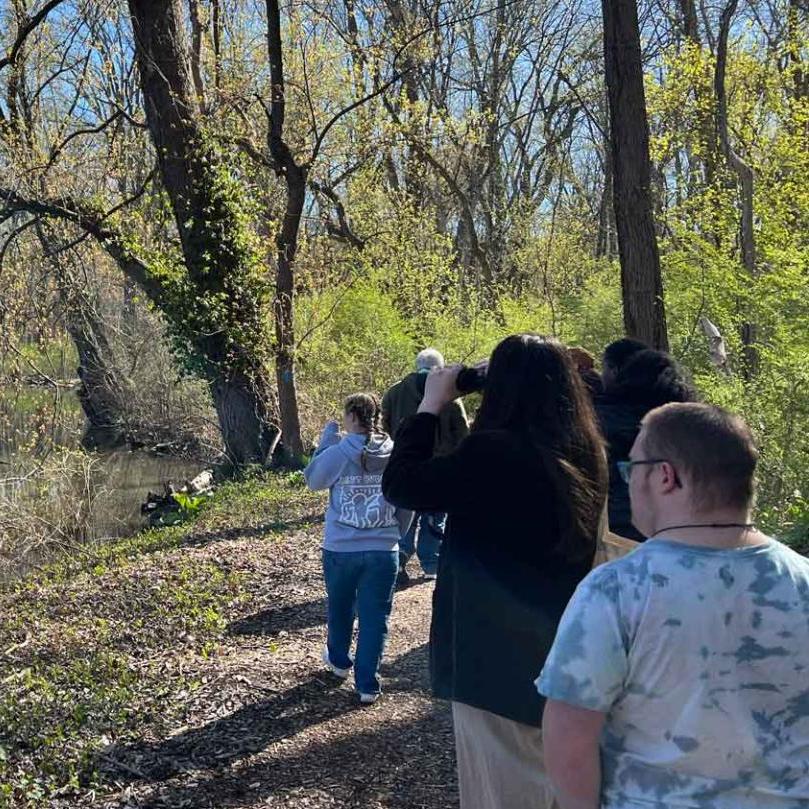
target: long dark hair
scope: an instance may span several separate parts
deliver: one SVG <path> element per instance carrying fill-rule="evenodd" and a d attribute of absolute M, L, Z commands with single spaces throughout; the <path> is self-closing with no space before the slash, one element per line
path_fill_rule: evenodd
<path fill-rule="evenodd" d="M 497 346 L 491 355 L 482 402 L 472 430 L 504 430 L 517 433 L 534 448 L 552 485 L 552 496 L 557 508 L 560 535 L 555 551 L 572 561 L 582 561 L 593 551 L 599 521 L 606 496 L 608 476 L 604 445 L 586 389 L 566 348 L 555 339 L 529 334 L 508 336 Z"/>
<path fill-rule="evenodd" d="M 616 398 L 651 409 L 672 402 L 695 402 L 698 398 L 695 389 L 689 384 L 681 367 L 671 355 L 657 350 L 647 349 L 634 354 L 617 375 L 611 392 Z"/>

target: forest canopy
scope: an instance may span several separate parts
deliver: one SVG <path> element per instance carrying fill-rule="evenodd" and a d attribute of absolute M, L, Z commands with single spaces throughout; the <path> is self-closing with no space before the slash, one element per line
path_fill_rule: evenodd
<path fill-rule="evenodd" d="M 522 329 L 553 334 L 596 353 L 640 318 L 692 373 L 703 397 L 741 412 L 755 429 L 762 448 L 760 507 L 767 523 L 787 530 L 806 521 L 809 456 L 809 148 L 808 8 L 803 0 L 640 0 L 636 23 L 643 82 L 638 89 L 648 131 L 648 190 L 654 257 L 633 265 L 651 273 L 659 255 L 659 281 L 631 269 L 625 242 L 634 238 L 619 188 L 623 175 L 609 137 L 620 123 L 631 147 L 633 119 L 620 122 L 605 83 L 605 20 L 634 23 L 625 0 L 515 0 L 331 1 L 288 4 L 181 0 L 0 0 L 0 306 L 3 379 L 14 385 L 41 365 L 51 345 L 64 343 L 82 382 L 84 410 L 91 424 L 134 438 L 139 432 L 182 429 L 221 447 L 233 464 L 266 463 L 280 434 L 289 460 L 306 455 L 317 424 L 353 389 L 380 390 L 409 368 L 416 350 L 434 344 L 451 360 L 477 360 L 504 334 Z"/>

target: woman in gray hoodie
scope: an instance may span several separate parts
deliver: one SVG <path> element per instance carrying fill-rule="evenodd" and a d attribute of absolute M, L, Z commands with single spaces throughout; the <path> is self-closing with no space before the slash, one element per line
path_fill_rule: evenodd
<path fill-rule="evenodd" d="M 342 436 L 336 421 L 326 423 L 316 452 L 304 472 L 307 484 L 311 490 L 329 489 L 329 504 L 326 512 L 323 548 L 323 566 L 328 605 L 328 633 L 322 659 L 332 673 L 343 679 L 347 679 L 353 664 L 357 691 L 363 704 L 375 703 L 381 691 L 378 670 L 384 648 L 398 567 L 398 545 L 400 534 L 412 514 L 398 510 L 384 499 L 381 490 L 382 474 L 393 448 L 393 442 L 379 427 L 381 413 L 378 399 L 371 394 L 360 393 L 348 397 L 345 403 Z M 359 632 L 355 660 L 349 655 L 355 615 L 359 618 Z"/>

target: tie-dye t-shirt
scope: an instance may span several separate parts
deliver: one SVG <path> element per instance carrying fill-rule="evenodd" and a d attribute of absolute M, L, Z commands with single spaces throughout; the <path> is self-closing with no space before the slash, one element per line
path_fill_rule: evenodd
<path fill-rule="evenodd" d="M 548 698 L 608 714 L 602 739 L 602 808 L 611 809 L 671 809 L 682 806 L 706 809 L 809 809 L 809 561 L 777 542 L 733 550 L 700 548 L 662 539 L 649 540 L 630 555 L 593 571 L 580 585 L 566 611 L 536 687 Z"/>

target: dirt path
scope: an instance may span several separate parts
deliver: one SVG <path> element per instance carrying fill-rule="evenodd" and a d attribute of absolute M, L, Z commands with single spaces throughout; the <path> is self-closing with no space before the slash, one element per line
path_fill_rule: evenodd
<path fill-rule="evenodd" d="M 384 695 L 375 706 L 360 708 L 351 684 L 342 684 L 324 671 L 319 659 L 324 639 L 325 604 L 319 553 L 320 525 L 310 525 L 270 542 L 236 536 L 189 551 L 203 557 L 215 554 L 217 564 L 247 573 L 253 584 L 250 597 L 232 611 L 224 637 L 207 661 L 196 655 L 188 661 L 189 676 L 202 684 L 189 698 L 183 722 L 167 736 L 108 751 L 103 761 L 105 782 L 117 784 L 116 793 L 81 804 L 108 807 L 309 807 L 416 807 L 452 809 L 457 803 L 451 723 L 447 706 L 433 701 L 428 694 L 426 649 L 432 583 L 421 581 L 396 595 L 391 632 L 382 671 Z"/>

